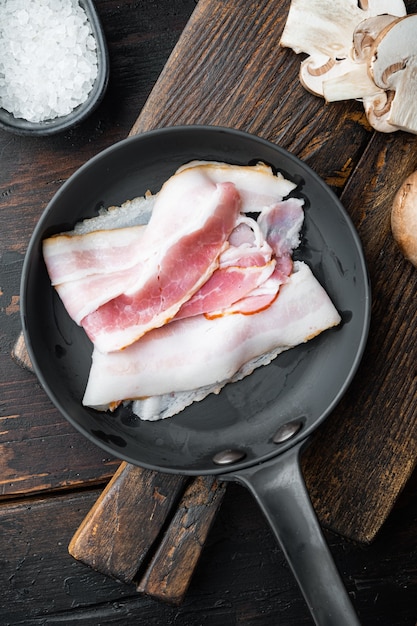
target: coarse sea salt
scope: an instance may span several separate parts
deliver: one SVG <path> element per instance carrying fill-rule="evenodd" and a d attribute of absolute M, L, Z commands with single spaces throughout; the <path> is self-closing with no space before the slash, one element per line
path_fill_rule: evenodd
<path fill-rule="evenodd" d="M 92 89 L 98 73 L 97 45 L 86 13 L 76 0 L 0 0 L 0 106 L 18 118 L 37 123 L 64 116 L 70 113 L 78 106 L 86 101 Z"/>

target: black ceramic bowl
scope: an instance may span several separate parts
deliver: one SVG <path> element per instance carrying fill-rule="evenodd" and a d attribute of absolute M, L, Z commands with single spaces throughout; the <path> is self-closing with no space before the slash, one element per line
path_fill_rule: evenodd
<path fill-rule="evenodd" d="M 213 466 L 212 457 L 220 449 L 242 447 L 245 451 L 244 464 L 271 458 L 286 445 L 273 443 L 272 436 L 281 425 L 297 418 L 303 425 L 298 437 L 306 437 L 333 409 L 349 385 L 359 363 L 366 341 L 370 311 L 370 298 L 367 272 L 359 239 L 349 218 L 336 196 L 308 166 L 286 151 L 267 141 L 235 130 L 213 127 L 186 126 L 161 129 L 126 139 L 103 151 L 78 170 L 62 187 L 51 201 L 40 220 L 29 244 L 23 270 L 21 289 L 21 311 L 25 340 L 34 369 L 47 394 L 64 416 L 88 438 L 115 456 L 146 467 L 192 474 L 216 473 L 222 470 Z M 72 228 L 76 222 L 96 214 L 100 207 L 116 206 L 148 191 L 157 192 L 163 183 L 181 165 L 194 159 L 220 161 L 243 165 L 264 161 L 298 184 L 297 192 L 305 197 L 305 220 L 302 243 L 296 256 L 306 261 L 328 292 L 343 319 L 341 326 L 279 356 L 269 366 L 260 368 L 242 381 L 225 387 L 218 396 L 212 395 L 186 409 L 179 415 L 159 422 L 142 422 L 123 406 L 112 414 L 99 412 L 81 405 L 89 370 L 92 347 L 83 330 L 71 321 L 50 283 L 42 256 L 42 240 L 46 237 Z"/>
<path fill-rule="evenodd" d="M 63 132 L 79 124 L 92 113 L 102 100 L 108 84 L 109 74 L 109 63 L 107 46 L 99 18 L 92 0 L 79 0 L 79 4 L 84 10 L 91 25 L 93 35 L 96 41 L 98 62 L 98 74 L 92 89 L 86 100 L 67 115 L 37 123 L 14 117 L 12 113 L 0 107 L 0 129 L 23 135 L 46 136 Z"/>

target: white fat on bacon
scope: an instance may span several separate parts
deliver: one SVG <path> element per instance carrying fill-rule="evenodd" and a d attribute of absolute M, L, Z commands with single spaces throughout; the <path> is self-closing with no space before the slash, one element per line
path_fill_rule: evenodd
<path fill-rule="evenodd" d="M 327 329 L 340 323 L 340 317 L 326 292 L 314 276 L 308 266 L 302 262 L 296 262 L 294 271 L 286 284 L 281 287 L 278 297 L 268 308 L 254 315 L 226 315 L 208 321 L 204 315 L 176 321 L 154 330 L 124 351 L 104 354 L 94 349 L 90 374 L 83 401 L 85 405 L 103 410 L 114 404 L 116 400 L 143 399 L 134 407 L 149 419 L 160 418 L 160 409 L 166 402 L 165 395 L 183 393 L 182 401 L 187 404 L 212 392 L 218 392 L 225 384 L 239 379 L 251 373 L 255 368 L 268 363 L 283 351 L 305 342 Z M 151 417 L 145 405 L 149 402 L 154 406 Z"/>
<path fill-rule="evenodd" d="M 231 164 L 212 161 L 192 161 L 179 168 L 178 172 L 191 168 L 196 168 L 201 171 L 215 183 L 230 182 L 234 184 L 238 190 L 241 197 L 242 206 L 241 211 L 245 213 L 257 212 L 262 208 L 272 205 L 286 197 L 296 188 L 296 184 L 284 177 L 280 172 L 274 173 L 271 167 L 261 162 L 253 165 L 243 166 L 236 166 Z"/>

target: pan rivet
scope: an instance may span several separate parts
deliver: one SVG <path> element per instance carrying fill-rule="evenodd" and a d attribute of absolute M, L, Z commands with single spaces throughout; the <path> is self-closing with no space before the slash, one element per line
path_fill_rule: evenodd
<path fill-rule="evenodd" d="M 230 449 L 229 449 L 216 453 L 213 458 L 213 462 L 218 465 L 229 465 L 242 459 L 247 455 L 243 451 Z"/>
<path fill-rule="evenodd" d="M 293 437 L 302 427 L 302 421 L 298 420 L 294 420 L 283 425 L 277 430 L 273 438 L 273 443 L 282 443 Z"/>

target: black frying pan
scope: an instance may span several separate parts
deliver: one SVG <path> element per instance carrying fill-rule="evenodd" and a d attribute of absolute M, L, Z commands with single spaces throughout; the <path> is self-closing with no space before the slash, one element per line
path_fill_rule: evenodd
<path fill-rule="evenodd" d="M 359 239 L 349 218 L 336 197 L 314 172 L 287 151 L 259 138 L 231 129 L 189 126 L 161 129 L 127 139 L 102 152 L 77 171 L 56 194 L 42 216 L 30 242 L 23 270 L 21 290 L 22 320 L 26 343 L 34 368 L 46 392 L 60 411 L 79 431 L 108 452 L 131 463 L 164 472 L 194 475 L 216 474 L 225 480 L 236 480 L 246 485 L 255 496 L 270 523 L 293 570 L 315 621 L 322 626 L 354 626 L 358 622 L 324 540 L 308 496 L 300 470 L 299 453 L 309 436 L 333 410 L 351 382 L 365 348 L 370 316 L 370 292 L 366 267 Z M 260 368 L 243 381 L 225 387 L 219 396 L 210 396 L 175 417 L 159 422 L 141 422 L 126 407 L 108 415 L 83 407 L 81 403 L 90 365 L 91 346 L 83 331 L 70 320 L 50 284 L 41 254 L 42 238 L 72 228 L 77 221 L 95 214 L 101 206 L 117 205 L 150 189 L 154 192 L 182 164 L 193 159 L 215 160 L 244 165 L 264 160 L 299 185 L 297 191 L 306 199 L 303 241 L 296 255 L 308 263 L 331 297 L 342 317 L 342 326 L 325 332 L 310 342 L 282 354 L 269 366 Z"/>

